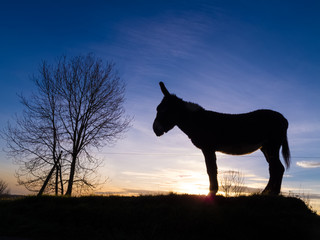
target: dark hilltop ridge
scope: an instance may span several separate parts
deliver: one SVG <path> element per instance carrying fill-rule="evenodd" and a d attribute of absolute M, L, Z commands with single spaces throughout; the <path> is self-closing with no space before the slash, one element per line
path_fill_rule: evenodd
<path fill-rule="evenodd" d="M 193 195 L 183 195 L 169 194 L 169 195 L 126 197 L 115 196 L 103 197 L 92 196 L 88 197 L 27 197 L 15 199 L 0 200 L 0 239 L 147 239 L 274 239 L 320 239 L 320 217 L 307 207 L 302 200 L 292 197 L 256 195 L 226 198 L 218 195 L 214 199 L 210 199 L 205 196 Z"/>

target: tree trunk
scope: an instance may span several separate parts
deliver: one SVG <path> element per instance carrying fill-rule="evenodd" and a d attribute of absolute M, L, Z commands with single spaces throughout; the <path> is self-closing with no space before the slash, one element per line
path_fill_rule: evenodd
<path fill-rule="evenodd" d="M 61 195 L 65 194 L 64 193 L 63 181 L 62 176 L 61 164 L 59 164 L 59 169 L 60 177 L 61 191 Z"/>
<path fill-rule="evenodd" d="M 74 179 L 75 170 L 76 162 L 77 157 L 75 156 L 74 155 L 72 161 L 71 165 L 70 174 L 68 183 L 68 187 L 66 193 L 67 196 L 71 196 L 72 192 L 73 183 Z"/>
<path fill-rule="evenodd" d="M 60 160 L 62 154 L 62 150 L 59 155 L 57 160 L 54 160 L 54 165 L 50 171 L 40 190 L 37 196 L 41 196 L 43 193 L 55 169 L 58 169 L 58 164 Z M 57 196 L 57 192 L 56 190 L 56 194 Z M 57 178 L 57 175 L 56 176 Z M 56 180 L 57 182 L 57 179 Z M 56 186 L 57 188 L 57 185 Z"/>
<path fill-rule="evenodd" d="M 56 165 L 56 171 L 55 186 L 55 195 L 57 196 L 58 195 L 58 191 L 59 177 L 59 167 L 57 163 Z"/>
<path fill-rule="evenodd" d="M 40 190 L 37 196 L 41 196 L 43 193 L 47 185 L 47 184 L 49 181 L 56 167 L 56 162 L 53 167 L 50 171 Z"/>

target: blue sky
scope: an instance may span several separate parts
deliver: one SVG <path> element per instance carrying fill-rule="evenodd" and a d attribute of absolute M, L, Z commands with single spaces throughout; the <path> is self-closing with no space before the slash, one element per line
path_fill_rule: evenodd
<path fill-rule="evenodd" d="M 320 194 L 320 78 L 320 19 L 319 15 L 320 3 L 316 1 L 139 1 L 92 1 L 2 1 L 0 8 L 0 82 L 0 123 L 2 127 L 22 110 L 16 93 L 29 94 L 34 88 L 30 76 L 37 71 L 39 63 L 44 59 L 53 62 L 60 55 L 72 56 L 91 52 L 104 59 L 114 61 L 120 75 L 127 83 L 126 110 L 134 119 L 131 130 L 114 146 L 104 148 L 96 153 L 105 161 L 100 173 L 104 177 L 109 177 L 109 182 L 100 190 L 107 192 L 177 191 L 183 192 L 206 192 L 208 182 L 202 155 L 177 128 L 160 138 L 156 137 L 152 131 L 152 123 L 156 113 L 155 108 L 163 98 L 157 82 L 163 81 L 170 91 L 186 100 L 195 102 L 208 109 L 223 112 L 238 113 L 250 111 L 260 108 L 269 108 L 283 113 L 290 123 L 288 134 L 292 157 L 292 166 L 285 174 L 282 190 Z M 233 169 L 245 172 L 247 186 L 263 188 L 268 177 L 267 165 L 261 153 L 257 152 L 252 155 L 239 157 L 219 155 L 218 166 L 221 171 Z M 9 182 L 12 192 L 24 192 L 15 185 L 13 176 L 16 166 L 0 151 L 0 176 Z M 4 148 L 5 144 L 1 139 L 0 144 Z"/>

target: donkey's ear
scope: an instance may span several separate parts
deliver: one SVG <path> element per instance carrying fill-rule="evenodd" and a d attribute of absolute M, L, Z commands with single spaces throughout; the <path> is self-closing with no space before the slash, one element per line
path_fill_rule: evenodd
<path fill-rule="evenodd" d="M 170 94 L 166 87 L 165 86 L 163 82 L 159 82 L 159 83 L 161 90 L 164 95 L 165 96 L 169 96 Z"/>

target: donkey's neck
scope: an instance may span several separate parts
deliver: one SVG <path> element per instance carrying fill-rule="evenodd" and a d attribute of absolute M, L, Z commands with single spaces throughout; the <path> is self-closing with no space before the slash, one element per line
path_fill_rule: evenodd
<path fill-rule="evenodd" d="M 199 115 L 200 112 L 204 111 L 204 107 L 203 109 L 200 105 L 194 103 L 188 102 L 183 101 L 183 105 L 179 111 L 179 118 L 177 124 L 178 127 L 190 138 L 192 138 L 197 130 L 197 127 L 194 126 L 197 124 L 197 119 Z"/>
<path fill-rule="evenodd" d="M 195 103 L 183 101 L 184 105 L 183 106 L 183 110 L 192 114 L 192 113 L 203 110 L 205 109 L 199 105 Z"/>

